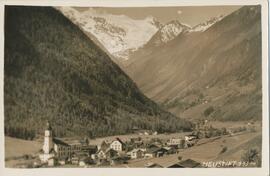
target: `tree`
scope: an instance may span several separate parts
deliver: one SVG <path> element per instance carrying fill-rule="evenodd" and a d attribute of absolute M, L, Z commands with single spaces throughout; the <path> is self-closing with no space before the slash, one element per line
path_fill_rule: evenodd
<path fill-rule="evenodd" d="M 178 160 L 180 161 L 184 158 L 182 156 L 178 156 Z"/>
<path fill-rule="evenodd" d="M 206 110 L 205 108 L 204 115 L 206 117 L 208 117 L 213 111 L 214 113 L 214 109 L 213 106 L 208 107 Z"/>
<path fill-rule="evenodd" d="M 259 152 L 258 149 L 254 148 L 251 148 L 247 150 L 242 156 L 242 160 L 250 164 L 253 163 L 255 163 L 256 166 L 260 166 L 261 164 L 261 157 Z"/>
<path fill-rule="evenodd" d="M 224 146 L 220 152 L 220 154 L 225 153 L 227 150 L 228 149 L 227 146 Z"/>
<path fill-rule="evenodd" d="M 222 130 L 221 131 L 222 135 L 226 135 L 228 133 L 226 128 L 224 127 L 220 129 Z"/>

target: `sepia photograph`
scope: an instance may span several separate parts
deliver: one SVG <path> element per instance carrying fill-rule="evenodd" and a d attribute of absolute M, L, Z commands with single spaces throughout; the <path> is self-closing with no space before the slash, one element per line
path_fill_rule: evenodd
<path fill-rule="evenodd" d="M 187 168 L 201 168 L 262 169 L 268 162 L 268 149 L 269 136 L 264 135 L 269 122 L 268 105 L 268 85 L 267 54 L 262 52 L 267 43 L 263 26 L 262 4 L 221 4 L 189 5 L 129 6 L 101 6 L 90 5 L 65 5 L 5 4 L 3 15 L 3 88 L 3 133 L 4 169 L 47 169 L 51 171 L 59 169 L 72 168 L 82 169 L 109 168 L 119 169 L 124 168 L 178 168 L 175 173 Z"/>

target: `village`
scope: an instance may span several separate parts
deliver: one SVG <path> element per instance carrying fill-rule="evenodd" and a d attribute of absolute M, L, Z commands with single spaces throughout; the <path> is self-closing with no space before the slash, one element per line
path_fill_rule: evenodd
<path fill-rule="evenodd" d="M 240 127 L 232 129 L 220 128 L 220 129 L 212 127 L 207 121 L 199 121 L 193 131 L 188 133 L 183 136 L 173 137 L 166 139 L 159 138 L 157 131 L 134 129 L 134 133 L 138 133 L 138 137 L 133 137 L 123 140 L 118 137 L 110 140 L 104 140 L 97 144 L 92 144 L 90 139 L 86 138 L 80 140 L 76 139 L 70 139 L 66 138 L 62 139 L 52 136 L 53 130 L 49 122 L 46 125 L 43 147 L 39 153 L 39 161 L 33 163 L 33 167 L 119 167 L 128 166 L 129 163 L 134 163 L 157 158 L 163 158 L 171 156 L 177 156 L 178 160 L 166 166 L 169 168 L 204 167 L 203 163 L 197 161 L 190 158 L 182 159 L 181 155 L 178 156 L 179 152 L 195 146 L 204 139 L 219 138 L 222 136 L 231 136 L 244 131 L 255 131 L 255 127 L 252 123 L 248 123 L 245 127 Z M 147 162 L 141 167 L 152 168 L 160 168 L 164 166 L 154 162 Z M 151 135 L 151 138 L 146 137 Z M 226 150 L 225 146 L 223 150 Z"/>

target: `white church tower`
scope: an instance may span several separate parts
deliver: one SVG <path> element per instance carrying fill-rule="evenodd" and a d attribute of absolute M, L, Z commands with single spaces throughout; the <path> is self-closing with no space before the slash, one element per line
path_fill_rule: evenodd
<path fill-rule="evenodd" d="M 52 133 L 52 129 L 49 122 L 47 122 L 47 123 L 44 136 L 44 142 L 43 146 L 42 150 L 43 148 L 43 153 L 39 155 L 41 161 L 45 163 L 47 163 L 49 160 L 54 158 L 55 157 L 54 146 Z"/>
<path fill-rule="evenodd" d="M 52 129 L 49 122 L 48 121 L 46 127 L 45 131 L 44 140 L 43 148 L 44 154 L 49 154 L 53 148 L 54 147 L 53 144 Z"/>

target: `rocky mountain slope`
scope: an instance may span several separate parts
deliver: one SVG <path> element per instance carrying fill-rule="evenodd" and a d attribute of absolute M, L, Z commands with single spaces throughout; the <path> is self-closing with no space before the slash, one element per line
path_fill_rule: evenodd
<path fill-rule="evenodd" d="M 208 20 L 193 27 L 188 31 L 190 32 L 203 32 L 219 21 L 223 19 L 224 16 L 222 15 L 219 16 L 211 18 Z"/>
<path fill-rule="evenodd" d="M 182 33 L 189 31 L 192 28 L 189 26 L 181 23 L 177 20 L 174 20 L 170 22 L 161 27 L 153 37 L 149 41 L 146 45 L 153 44 L 156 46 L 161 45 L 165 43 L 167 43 L 172 40 L 177 36 Z"/>
<path fill-rule="evenodd" d="M 57 136 L 101 136 L 126 133 L 130 132 L 134 126 L 145 129 L 151 129 L 161 131 L 169 131 L 186 130 L 190 129 L 191 124 L 185 120 L 181 120 L 169 113 L 163 110 L 152 101 L 143 95 L 131 79 L 111 60 L 109 56 L 92 41 L 75 25 L 68 19 L 55 9 L 48 7 L 25 7 L 7 6 L 5 10 L 5 62 L 4 73 L 5 73 L 4 84 L 5 134 L 12 136 L 24 138 L 33 138 L 33 134 L 39 133 L 43 133 L 45 121 L 50 120 Z"/>
<path fill-rule="evenodd" d="M 260 6 L 246 6 L 219 20 L 207 29 L 199 30 L 202 32 L 191 32 L 181 33 L 174 39 L 164 45 L 158 46 L 151 44 L 146 44 L 148 47 L 141 48 L 132 55 L 129 61 L 129 65 L 124 69 L 137 84 L 142 91 L 150 98 L 164 105 L 167 109 L 176 114 L 181 114 L 187 118 L 209 118 L 223 120 L 237 120 L 260 119 L 262 109 L 261 104 L 262 98 L 261 87 L 261 29 Z"/>

